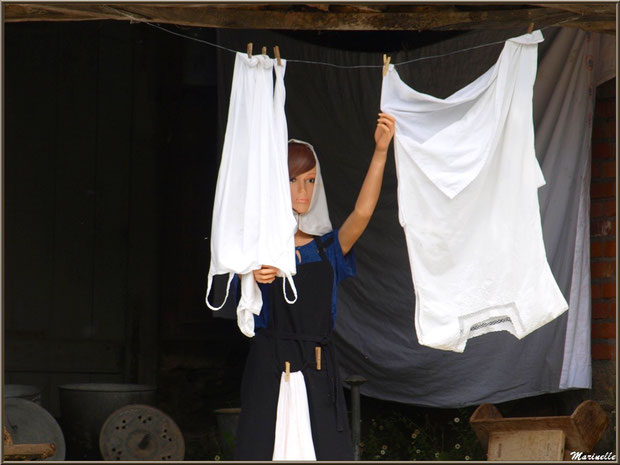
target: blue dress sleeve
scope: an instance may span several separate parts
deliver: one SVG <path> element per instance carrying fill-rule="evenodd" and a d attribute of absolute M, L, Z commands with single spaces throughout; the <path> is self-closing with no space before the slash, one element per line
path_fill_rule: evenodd
<path fill-rule="evenodd" d="M 333 241 L 325 248 L 326 254 L 331 264 L 334 271 L 335 284 L 336 286 L 345 279 L 356 275 L 356 264 L 353 250 L 350 251 L 344 256 L 338 238 L 338 228 L 322 237 L 323 242 L 328 241 L 330 237 L 333 237 Z"/>

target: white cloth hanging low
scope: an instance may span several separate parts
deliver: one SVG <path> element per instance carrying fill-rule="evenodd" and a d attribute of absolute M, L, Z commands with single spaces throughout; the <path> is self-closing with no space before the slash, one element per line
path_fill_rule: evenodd
<path fill-rule="evenodd" d="M 211 237 L 211 258 L 207 284 L 206 305 L 213 310 L 220 310 L 228 298 L 230 283 L 235 273 L 241 275 L 241 296 L 237 309 L 239 329 L 248 337 L 254 336 L 254 315 L 261 313 L 262 297 L 252 272 L 265 264 L 276 267 L 289 283 L 294 295 L 291 301 L 282 287 L 287 302 L 293 303 L 297 296 L 292 276 L 296 273 L 294 235 L 297 226 L 292 211 L 288 176 L 287 147 L 288 132 L 284 110 L 285 96 L 284 79 L 286 60 L 281 60 L 281 66 L 267 56 L 257 55 L 249 58 L 247 54 L 237 52 L 235 62 L 226 131 L 214 202 Z M 225 300 L 219 305 L 208 302 L 214 276 L 229 273 Z M 276 76 L 275 91 L 273 79 L 274 68 Z"/>
<path fill-rule="evenodd" d="M 398 182 L 399 219 L 405 231 L 415 292 L 415 328 L 420 345 L 463 353 L 468 338 L 505 329 L 520 339 L 562 314 L 568 307 L 548 265 L 543 240 L 537 191 L 545 182 L 535 154 L 532 109 L 533 86 L 537 68 L 537 44 L 543 40 L 541 31 L 507 40 L 496 64 L 472 83 L 444 100 L 417 92 L 401 81 L 392 64 L 382 83 L 381 110 L 396 117 L 395 153 Z"/>
<path fill-rule="evenodd" d="M 306 386 L 302 371 L 290 372 L 289 382 L 285 378 L 286 374 L 282 372 L 277 408 L 273 460 L 316 460 L 316 456 L 313 443 Z"/>

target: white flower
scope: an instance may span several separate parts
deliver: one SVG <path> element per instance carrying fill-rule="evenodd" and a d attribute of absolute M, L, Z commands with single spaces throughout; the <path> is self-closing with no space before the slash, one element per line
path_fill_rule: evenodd
<path fill-rule="evenodd" d="M 440 452 L 436 452 L 435 454 L 435 458 L 438 458 L 440 454 L 438 453 Z"/>
<path fill-rule="evenodd" d="M 381 455 L 385 455 L 386 451 L 385 453 L 385 450 L 382 449 L 380 452 Z"/>
<path fill-rule="evenodd" d="M 457 423 L 461 420 L 460 419 L 459 417 L 455 417 L 454 420 L 455 423 Z"/>
<path fill-rule="evenodd" d="M 383 445 L 382 448 L 384 450 L 385 450 L 389 447 L 387 445 Z"/>
<path fill-rule="evenodd" d="M 454 449 L 458 449 L 456 450 L 460 449 L 461 445 L 457 443 L 454 447 L 456 448 Z"/>
<path fill-rule="evenodd" d="M 420 449 L 416 449 L 416 454 L 419 454 L 421 452 Z"/>
<path fill-rule="evenodd" d="M 414 439 L 418 436 L 417 435 L 414 431 L 414 433 L 412 433 L 411 438 Z"/>
<path fill-rule="evenodd" d="M 421 432 L 420 431 L 419 429 L 415 429 L 414 433 L 417 435 Z"/>
<path fill-rule="evenodd" d="M 465 460 L 470 460 L 470 457 L 469 456 L 465 456 Z"/>
<path fill-rule="evenodd" d="M 215 461 L 219 461 L 220 460 L 220 456 L 218 455 L 217 454 L 214 458 Z"/>

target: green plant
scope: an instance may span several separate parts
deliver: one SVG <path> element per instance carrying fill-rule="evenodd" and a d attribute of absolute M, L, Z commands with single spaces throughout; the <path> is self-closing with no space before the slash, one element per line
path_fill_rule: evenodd
<path fill-rule="evenodd" d="M 185 460 L 204 460 L 209 461 L 232 460 L 234 451 L 234 439 L 230 433 L 221 434 L 215 426 L 211 426 L 207 432 L 196 436 L 186 437 L 186 455 Z"/>
<path fill-rule="evenodd" d="M 431 461 L 435 460 L 444 461 L 484 460 L 484 452 L 468 423 L 469 415 L 467 411 L 461 409 L 456 415 L 446 420 L 446 415 L 434 415 L 424 414 L 422 418 L 417 418 L 397 410 L 393 410 L 385 414 L 378 413 L 363 427 L 361 445 L 361 460 L 399 460 L 414 461 L 418 460 Z"/>

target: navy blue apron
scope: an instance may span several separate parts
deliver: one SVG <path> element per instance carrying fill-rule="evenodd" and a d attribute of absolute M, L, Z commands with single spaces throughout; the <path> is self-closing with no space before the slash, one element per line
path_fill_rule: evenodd
<path fill-rule="evenodd" d="M 276 413 L 281 375 L 288 360 L 291 372 L 302 371 L 307 389 L 313 441 L 317 460 L 353 460 L 353 453 L 347 411 L 332 340 L 332 290 L 334 279 L 334 271 L 325 254 L 320 238 L 314 237 L 322 261 L 299 264 L 294 278 L 298 293 L 298 298 L 295 304 L 288 304 L 282 294 L 282 278 L 277 278 L 268 291 L 271 304 L 268 326 L 257 330 L 251 345 L 244 372 L 241 389 L 241 411 L 235 445 L 235 460 L 272 460 L 275 434 Z M 316 368 L 315 350 L 317 346 L 321 346 L 321 371 Z"/>

